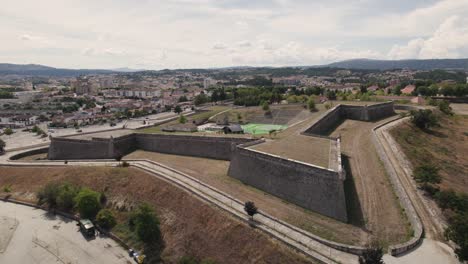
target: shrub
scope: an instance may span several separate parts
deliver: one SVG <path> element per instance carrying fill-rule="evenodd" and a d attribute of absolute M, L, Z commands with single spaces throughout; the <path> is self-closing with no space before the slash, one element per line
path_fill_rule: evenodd
<path fill-rule="evenodd" d="M 99 226 L 103 228 L 108 230 L 112 228 L 116 225 L 116 220 L 112 212 L 108 209 L 103 209 L 99 211 L 96 217 L 96 221 Z"/>
<path fill-rule="evenodd" d="M 325 107 L 327 111 L 328 110 L 332 108 L 332 104 L 330 103 L 325 103 Z"/>
<path fill-rule="evenodd" d="M 59 208 L 65 210 L 69 210 L 73 209 L 75 204 L 74 200 L 80 189 L 67 183 L 65 183 L 59 187 L 59 190 L 56 199 L 56 203 L 58 207 Z"/>
<path fill-rule="evenodd" d="M 5 136 L 6 135 L 10 135 L 14 133 L 12 129 L 10 128 L 5 128 L 4 131 Z"/>
<path fill-rule="evenodd" d="M 100 202 L 100 195 L 99 193 L 86 188 L 82 188 L 75 198 L 75 203 L 81 217 L 86 218 L 94 218 L 99 211 L 101 207 Z"/>
<path fill-rule="evenodd" d="M 312 96 L 308 99 L 307 105 L 308 109 L 312 112 L 312 111 L 316 111 L 315 100 Z"/>
<path fill-rule="evenodd" d="M 362 264 L 384 264 L 383 259 L 382 261 L 383 253 L 383 249 L 379 244 L 375 243 L 373 243 L 373 244 L 367 247 L 361 256 L 359 256 L 359 263 Z"/>
<path fill-rule="evenodd" d="M 6 144 L 1 138 L 0 140 L 0 152 L 3 152 L 6 145 Z"/>
<path fill-rule="evenodd" d="M 263 101 L 262 103 L 261 101 L 261 106 L 263 111 L 267 112 L 271 110 L 270 109 L 269 105 L 267 101 Z"/>
<path fill-rule="evenodd" d="M 438 121 L 436 116 L 435 115 L 432 111 L 428 109 L 423 109 L 425 110 L 414 110 L 410 111 L 411 116 L 411 120 L 413 124 L 422 129 L 427 129 L 431 127 L 436 126 L 438 125 Z"/>
<path fill-rule="evenodd" d="M 54 182 L 49 182 L 51 183 L 46 184 L 43 188 L 39 190 L 37 194 L 38 202 L 40 204 L 47 203 L 50 208 L 55 208 L 57 205 L 57 198 L 59 194 L 60 190 L 60 186 L 58 183 Z"/>
<path fill-rule="evenodd" d="M 126 161 L 123 161 L 121 165 L 123 167 L 129 167 L 130 165 L 130 163 Z"/>
<path fill-rule="evenodd" d="M 450 221 L 449 227 L 446 229 L 445 234 L 446 238 L 454 242 L 459 246 L 455 250 L 455 252 L 460 261 L 468 261 L 468 212 L 459 213 L 454 216 Z"/>
<path fill-rule="evenodd" d="M 5 185 L 3 188 L 3 192 L 8 193 L 10 193 L 12 190 L 10 185 Z"/>
<path fill-rule="evenodd" d="M 438 172 L 439 172 L 439 168 L 429 164 L 425 164 L 420 166 L 415 169 L 414 174 L 413 176 L 418 183 L 439 183 L 441 182 L 441 178 Z"/>
<path fill-rule="evenodd" d="M 137 210 L 130 220 L 130 225 L 135 227 L 136 234 L 140 240 L 146 243 L 151 243 L 159 241 L 160 237 L 159 221 L 153 209 L 147 204 L 141 204 Z"/>
<path fill-rule="evenodd" d="M 178 122 L 181 124 L 185 124 L 187 122 L 187 118 L 183 115 L 181 113 L 178 119 Z"/>
<path fill-rule="evenodd" d="M 453 115 L 453 112 L 451 106 L 450 108 L 450 103 L 446 100 L 441 100 L 438 104 L 438 106 L 439 110 L 445 114 L 449 115 Z"/>

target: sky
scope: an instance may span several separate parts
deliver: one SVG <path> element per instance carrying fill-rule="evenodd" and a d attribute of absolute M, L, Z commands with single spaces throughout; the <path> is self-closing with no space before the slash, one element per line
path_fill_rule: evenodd
<path fill-rule="evenodd" d="M 32 63 L 64 68 L 97 68 L 106 69 L 126 67 L 137 69 L 207 68 L 237 66 L 293 66 L 325 64 L 336 61 L 356 58 L 395 59 L 468 58 L 468 0 L 269 0 L 39 0 L 0 0 L 0 62 L 25 64 Z"/>

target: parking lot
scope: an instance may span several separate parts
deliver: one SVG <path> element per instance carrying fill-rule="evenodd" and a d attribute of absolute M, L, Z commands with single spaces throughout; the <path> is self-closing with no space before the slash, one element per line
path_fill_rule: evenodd
<path fill-rule="evenodd" d="M 77 264 L 108 263 L 126 264 L 135 263 L 127 254 L 128 253 L 112 239 L 98 235 L 94 238 L 87 238 L 80 232 L 76 222 L 59 216 L 55 216 L 42 210 L 6 202 L 0 202 L 0 263 L 44 264 L 49 263 Z"/>

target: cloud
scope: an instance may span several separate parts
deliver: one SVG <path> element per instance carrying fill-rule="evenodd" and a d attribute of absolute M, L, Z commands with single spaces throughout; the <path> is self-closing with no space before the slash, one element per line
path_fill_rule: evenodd
<path fill-rule="evenodd" d="M 212 48 L 216 50 L 223 50 L 227 48 L 226 44 L 219 42 L 218 42 L 214 44 Z"/>
<path fill-rule="evenodd" d="M 410 40 L 406 45 L 394 45 L 387 56 L 393 59 L 400 59 L 415 58 L 420 59 L 443 58 L 457 58 L 468 55 L 468 19 L 465 19 L 458 16 L 451 16 L 444 21 L 429 38 L 418 38 Z"/>
<path fill-rule="evenodd" d="M 144 64 L 147 69 L 237 66 L 238 64 L 256 66 L 311 65 L 352 58 L 393 58 L 468 57 L 466 37 L 468 0 L 395 0 L 391 2 L 384 0 L 212 0 L 149 0 L 141 1 L 127 0 L 109 1 L 82 0 L 71 3 L 59 0 L 16 0 L 3 2 L 0 11 L 0 30 L 2 37 L 0 48 L 0 61 L 24 63 L 31 62 L 61 67 L 82 68 L 104 68 L 133 67 Z"/>

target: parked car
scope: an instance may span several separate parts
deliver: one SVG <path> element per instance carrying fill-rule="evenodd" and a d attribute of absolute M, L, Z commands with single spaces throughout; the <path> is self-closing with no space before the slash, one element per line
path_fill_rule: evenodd
<path fill-rule="evenodd" d="M 86 236 L 93 237 L 95 236 L 96 230 L 91 220 L 87 219 L 81 219 L 78 223 L 77 225 L 80 227 L 80 231 Z"/>

